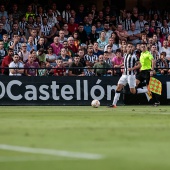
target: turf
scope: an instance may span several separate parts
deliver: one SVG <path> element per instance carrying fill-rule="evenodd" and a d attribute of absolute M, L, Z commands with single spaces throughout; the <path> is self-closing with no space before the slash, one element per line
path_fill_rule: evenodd
<path fill-rule="evenodd" d="M 17 107 L 0 107 L 0 144 L 4 144 L 16 146 L 20 146 L 36 148 L 41 148 L 63 150 L 74 152 L 91 153 L 99 154 L 103 155 L 103 159 L 97 160 L 79 159 L 48 155 L 28 153 L 23 153 L 15 151 L 0 150 L 0 169 L 3 170 L 82 170 L 151 170 L 170 170 L 170 106 L 164 106 L 155 107 L 147 106 L 121 106 L 115 109 L 107 108 L 103 106 L 96 108 L 80 106 L 74 107 L 41 106 Z"/>

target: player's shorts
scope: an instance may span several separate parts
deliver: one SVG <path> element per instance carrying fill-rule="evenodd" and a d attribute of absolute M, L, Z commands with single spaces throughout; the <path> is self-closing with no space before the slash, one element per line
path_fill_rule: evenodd
<path fill-rule="evenodd" d="M 135 88 L 136 86 L 136 79 L 135 75 L 122 75 L 119 80 L 118 83 L 119 84 L 121 84 L 125 86 L 127 84 L 128 84 L 130 88 Z"/>
<path fill-rule="evenodd" d="M 143 82 L 145 79 L 147 86 L 149 84 L 150 78 L 150 70 L 142 70 L 141 73 L 140 71 L 138 75 L 136 75 L 136 79 L 140 81 L 141 82 Z"/>

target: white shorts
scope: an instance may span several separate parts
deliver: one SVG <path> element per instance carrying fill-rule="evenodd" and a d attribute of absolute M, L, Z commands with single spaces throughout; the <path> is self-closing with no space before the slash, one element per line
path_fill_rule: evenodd
<path fill-rule="evenodd" d="M 130 88 L 135 88 L 136 86 L 136 79 L 135 75 L 122 75 L 119 80 L 118 83 L 119 84 L 121 84 L 125 86 L 127 84 L 128 84 Z"/>

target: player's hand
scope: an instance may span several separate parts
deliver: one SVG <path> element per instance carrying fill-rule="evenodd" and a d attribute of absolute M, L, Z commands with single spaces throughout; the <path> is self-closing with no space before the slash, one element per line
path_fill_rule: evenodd
<path fill-rule="evenodd" d="M 133 71 L 133 68 L 128 68 L 128 71 Z"/>

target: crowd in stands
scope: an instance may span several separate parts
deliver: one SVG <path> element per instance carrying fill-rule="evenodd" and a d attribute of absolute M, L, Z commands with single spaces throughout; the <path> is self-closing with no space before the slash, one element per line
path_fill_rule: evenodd
<path fill-rule="evenodd" d="M 140 58 L 140 44 L 144 42 L 147 44 L 148 49 L 155 59 L 156 74 L 170 75 L 170 13 L 156 9 L 152 9 L 143 11 L 139 11 L 138 7 L 133 7 L 131 11 L 125 9 L 118 12 L 111 9 L 110 5 L 106 4 L 102 10 L 97 10 L 96 5 L 92 4 L 87 8 L 84 4 L 80 4 L 77 9 L 73 9 L 70 3 L 66 3 L 63 10 L 58 9 L 56 2 L 49 1 L 48 5 L 41 5 L 39 0 L 35 0 L 34 3 L 28 4 L 25 10 L 20 8 L 18 3 L 12 3 L 10 9 L 6 10 L 6 4 L 0 4 L 0 66 L 1 64 L 0 72 L 4 75 L 11 75 L 19 76 L 23 75 L 28 76 L 83 76 L 104 76 L 121 75 L 123 71 L 123 57 L 126 52 L 126 47 L 127 43 L 132 43 L 134 48 L 133 52 Z"/>

